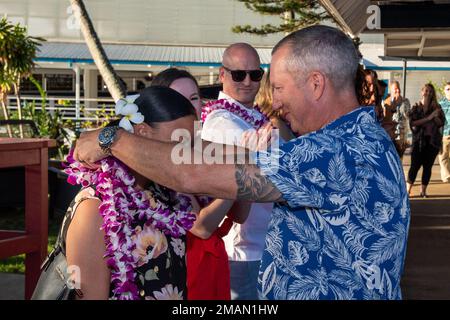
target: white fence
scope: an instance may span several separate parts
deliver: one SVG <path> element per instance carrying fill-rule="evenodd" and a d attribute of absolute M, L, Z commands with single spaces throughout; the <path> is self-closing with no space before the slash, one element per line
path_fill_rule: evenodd
<path fill-rule="evenodd" d="M 46 98 L 45 108 L 47 112 L 54 113 L 57 109 L 62 115 L 62 120 L 72 120 L 76 122 L 91 121 L 102 121 L 107 119 L 100 117 L 97 113 L 103 109 L 106 112 L 100 112 L 100 115 L 108 114 L 110 116 L 114 116 L 114 108 L 115 104 L 112 98 L 105 98 L 87 99 L 81 98 L 78 104 L 75 97 L 59 97 L 54 96 Z M 21 102 L 22 108 L 28 104 L 34 102 L 35 108 L 37 110 L 42 110 L 42 97 L 38 96 L 21 96 Z M 11 95 L 8 98 L 8 110 L 17 110 L 17 100 L 15 96 Z"/>

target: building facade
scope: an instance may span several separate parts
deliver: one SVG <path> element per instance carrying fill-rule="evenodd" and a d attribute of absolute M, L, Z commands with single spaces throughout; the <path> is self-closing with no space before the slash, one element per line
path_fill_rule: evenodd
<path fill-rule="evenodd" d="M 218 72 L 223 51 L 229 44 L 236 42 L 248 42 L 257 48 L 262 60 L 263 67 L 269 67 L 271 47 L 284 35 L 259 36 L 233 33 L 230 28 L 238 24 L 262 25 L 270 23 L 279 24 L 281 20 L 277 17 L 260 15 L 246 8 L 241 2 L 233 0 L 84 0 L 85 4 L 95 28 L 115 69 L 126 84 L 129 91 L 135 91 L 150 84 L 153 75 L 170 66 L 176 66 L 185 68 L 195 75 L 202 86 L 218 83 Z M 35 76 L 51 96 L 74 95 L 79 84 L 81 97 L 92 99 L 109 95 L 86 46 L 77 21 L 77 13 L 73 11 L 68 0 L 0 0 L 0 14 L 6 14 L 9 20 L 27 26 L 30 35 L 42 37 L 47 40 L 42 46 L 36 61 Z M 368 34 L 361 34 L 362 43 L 361 49 L 366 67 L 376 69 L 381 79 L 387 81 L 398 80 L 402 83 L 403 61 L 386 61 L 380 58 L 384 53 L 384 35 Z M 407 75 L 406 94 L 412 102 L 419 100 L 421 86 L 430 80 L 439 85 L 450 79 L 450 62 L 428 62 L 410 61 L 407 66 Z M 24 82 L 24 93 L 31 93 L 35 89 L 31 84 Z"/>

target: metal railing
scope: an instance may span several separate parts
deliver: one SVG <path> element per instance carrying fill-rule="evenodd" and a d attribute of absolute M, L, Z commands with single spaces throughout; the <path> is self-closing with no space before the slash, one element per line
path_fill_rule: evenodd
<path fill-rule="evenodd" d="M 57 110 L 62 114 L 62 120 L 72 120 L 76 122 L 91 121 L 102 121 L 107 119 L 95 116 L 96 112 L 103 110 L 107 113 L 113 115 L 115 104 L 113 98 L 81 98 L 78 104 L 75 97 L 63 97 L 54 96 L 45 98 L 46 103 L 45 105 L 45 109 L 52 114 Z M 43 98 L 39 96 L 21 96 L 21 104 L 23 109 L 28 104 L 34 102 L 35 110 L 42 110 L 42 106 Z M 7 97 L 8 103 L 8 110 L 17 110 L 17 99 L 13 94 Z"/>

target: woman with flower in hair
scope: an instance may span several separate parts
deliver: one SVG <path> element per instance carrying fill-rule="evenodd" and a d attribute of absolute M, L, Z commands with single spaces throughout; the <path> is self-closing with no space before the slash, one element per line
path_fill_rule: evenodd
<path fill-rule="evenodd" d="M 66 214 L 61 231 L 68 264 L 79 267 L 79 298 L 88 299 L 116 299 L 125 300 L 146 299 L 150 300 L 173 299 L 185 299 L 187 292 L 186 287 L 185 234 L 192 226 L 195 218 L 188 198 L 156 184 L 130 169 L 113 157 L 109 157 L 99 162 L 98 168 L 86 168 L 69 156 L 68 160 L 69 164 L 65 171 L 69 174 L 69 182 L 83 185 L 82 189 L 71 204 Z M 177 129 L 185 129 L 193 133 L 193 124 L 196 117 L 195 110 L 189 101 L 172 89 L 163 87 L 150 87 L 143 90 L 140 95 L 121 99 L 116 105 L 116 113 L 122 116 L 118 126 L 141 137 L 156 139 L 162 141 L 170 141 L 172 132 Z M 111 130 L 118 130 L 117 122 L 110 124 Z"/>
<path fill-rule="evenodd" d="M 193 226 L 187 234 L 186 252 L 188 300 L 230 300 L 230 275 L 227 252 L 222 238 L 227 235 L 234 222 L 241 224 L 247 219 L 251 203 L 237 202 L 220 199 L 214 199 L 207 197 L 190 195 L 190 199 L 197 217 Z M 151 85 L 170 87 L 180 93 L 192 103 L 199 117 L 201 108 L 200 91 L 197 81 L 188 71 L 175 68 L 169 68 L 156 75 Z"/>

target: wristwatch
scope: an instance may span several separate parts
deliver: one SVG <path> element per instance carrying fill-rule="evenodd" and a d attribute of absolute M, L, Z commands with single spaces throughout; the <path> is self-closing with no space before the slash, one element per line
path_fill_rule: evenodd
<path fill-rule="evenodd" d="M 108 155 L 111 155 L 111 147 L 115 140 L 117 132 L 120 127 L 118 126 L 109 126 L 104 128 L 99 132 L 98 139 L 99 145 L 103 152 Z"/>

